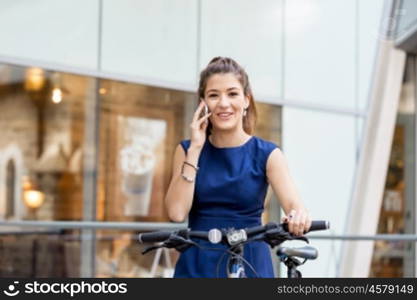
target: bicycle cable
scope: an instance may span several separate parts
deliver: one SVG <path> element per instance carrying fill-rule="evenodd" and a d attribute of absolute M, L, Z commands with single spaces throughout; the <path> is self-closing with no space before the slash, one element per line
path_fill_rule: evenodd
<path fill-rule="evenodd" d="M 200 249 L 205 250 L 223 251 L 224 252 L 222 256 L 219 259 L 216 266 L 216 277 L 219 278 L 219 273 L 220 265 L 223 260 L 225 255 L 228 254 L 240 258 L 251 270 L 255 275 L 257 279 L 261 277 L 259 275 L 250 263 L 245 259 L 243 255 L 239 254 L 237 254 L 228 249 L 215 248 L 211 248 L 198 245 L 197 247 Z"/>
<path fill-rule="evenodd" d="M 259 274 L 257 273 L 253 267 L 243 256 L 243 255 L 233 253 L 232 251 L 228 250 L 227 251 L 233 256 L 235 256 L 240 257 L 240 258 L 251 270 L 255 275 L 256 278 L 260 278 Z M 228 262 L 230 260 L 230 256 L 229 258 Z"/>
<path fill-rule="evenodd" d="M 229 255 L 237 257 L 239 258 L 249 267 L 251 271 L 255 274 L 256 278 L 257 278 L 261 277 L 259 275 L 253 267 L 241 254 L 237 254 L 228 249 L 217 248 L 213 248 L 202 246 L 197 243 L 195 245 L 193 245 L 202 250 L 222 251 L 223 252 L 224 252 L 222 256 L 219 259 L 216 268 L 216 275 L 218 279 L 219 277 L 219 267 L 221 262 L 226 254 L 231 254 Z"/>

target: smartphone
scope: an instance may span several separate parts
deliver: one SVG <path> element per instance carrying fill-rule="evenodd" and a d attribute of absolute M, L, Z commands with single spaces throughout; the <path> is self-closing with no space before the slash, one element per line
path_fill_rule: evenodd
<path fill-rule="evenodd" d="M 200 118 L 201 118 L 208 114 L 209 112 L 209 110 L 207 104 L 204 104 L 204 107 L 202 113 L 200 114 Z"/>

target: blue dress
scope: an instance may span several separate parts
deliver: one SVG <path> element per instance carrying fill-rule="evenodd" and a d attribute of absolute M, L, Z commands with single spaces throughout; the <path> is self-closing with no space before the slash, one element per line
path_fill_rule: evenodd
<path fill-rule="evenodd" d="M 269 154 L 278 146 L 253 135 L 245 144 L 236 147 L 216 148 L 207 138 L 200 155 L 198 162 L 199 168 L 196 179 L 193 203 L 189 214 L 188 225 L 192 230 L 209 230 L 213 228 L 228 228 L 233 227 L 237 229 L 261 225 L 261 217 L 264 207 L 264 202 L 268 185 L 266 174 L 266 164 Z M 227 277 L 227 262 L 229 255 L 220 250 L 204 250 L 193 246 L 181 253 L 176 265 L 174 277 L 179 278 L 190 278 L 198 277 L 202 278 Z M 272 262 L 269 247 L 265 242 L 252 242 L 245 245 L 244 250 L 244 257 L 255 269 L 259 277 L 274 277 Z M 209 248 L 225 249 L 225 246 L 195 239 L 201 246 Z M 256 277 L 255 273 L 245 264 L 246 277 Z M 190 144 L 190 140 L 184 140 L 180 142 L 186 154 Z"/>

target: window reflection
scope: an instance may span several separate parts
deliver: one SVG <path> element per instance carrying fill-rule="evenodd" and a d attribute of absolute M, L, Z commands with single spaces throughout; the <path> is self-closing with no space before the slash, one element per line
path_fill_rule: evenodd
<path fill-rule="evenodd" d="M 0 200 L 3 210 L 0 214 L 5 218 L 13 217 L 18 220 L 80 220 L 82 216 L 82 187 L 81 183 L 82 166 L 81 161 L 84 131 L 84 104 L 87 96 L 88 82 L 92 80 L 87 77 L 49 71 L 35 67 L 22 67 L 3 65 L 0 69 L 0 125 L 2 129 L 2 138 L 0 138 L 0 181 L 6 182 L 7 190 L 0 193 Z M 53 89 L 58 88 L 63 92 L 61 102 L 57 103 L 54 99 Z"/>

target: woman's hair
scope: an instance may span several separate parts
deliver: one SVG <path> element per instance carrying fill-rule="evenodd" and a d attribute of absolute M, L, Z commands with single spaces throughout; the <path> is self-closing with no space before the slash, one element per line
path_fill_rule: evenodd
<path fill-rule="evenodd" d="M 237 79 L 240 83 L 243 89 L 244 94 L 249 100 L 249 107 L 248 105 L 246 116 L 243 116 L 243 127 L 244 131 L 248 134 L 252 134 L 254 130 L 256 123 L 256 118 L 257 116 L 256 111 L 255 102 L 250 85 L 248 76 L 245 70 L 234 60 L 230 58 L 226 57 L 214 57 L 209 63 L 206 68 L 201 71 L 198 91 L 199 99 L 204 98 L 205 91 L 207 84 L 208 79 L 213 75 L 218 74 L 222 74 L 231 73 L 235 75 Z M 207 129 L 207 135 L 211 132 L 212 124 L 209 122 Z"/>

